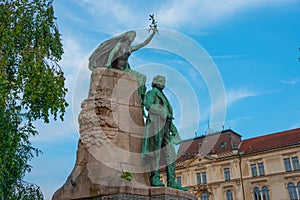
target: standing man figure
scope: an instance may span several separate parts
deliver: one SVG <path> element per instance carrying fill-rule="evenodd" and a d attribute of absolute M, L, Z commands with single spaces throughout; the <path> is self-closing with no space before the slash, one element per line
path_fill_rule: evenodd
<path fill-rule="evenodd" d="M 148 91 L 146 95 L 144 104 L 148 112 L 145 131 L 143 140 L 142 153 L 142 157 L 145 163 L 150 165 L 150 182 L 151 186 L 164 186 L 160 179 L 159 171 L 158 171 L 160 164 L 161 166 L 166 165 L 167 181 L 167 186 L 170 187 L 187 191 L 187 188 L 181 187 L 176 181 L 176 167 L 175 163 L 176 159 L 176 154 L 174 144 L 179 144 L 181 141 L 178 131 L 175 126 L 172 122 L 173 118 L 173 113 L 172 108 L 166 96 L 164 95 L 163 90 L 165 86 L 165 77 L 158 75 L 153 78 L 152 85 L 152 90 Z"/>

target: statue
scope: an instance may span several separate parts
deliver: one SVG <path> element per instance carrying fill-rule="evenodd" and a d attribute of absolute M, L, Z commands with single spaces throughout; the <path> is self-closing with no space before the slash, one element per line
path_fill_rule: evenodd
<path fill-rule="evenodd" d="M 128 59 L 131 53 L 147 45 L 152 39 L 157 31 L 157 26 L 150 29 L 154 32 L 142 43 L 135 46 L 130 46 L 134 40 L 136 36 L 136 32 L 134 30 L 128 31 L 122 34 L 107 40 L 100 44 L 97 48 L 92 54 L 89 59 L 89 70 L 93 70 L 98 67 L 104 67 L 117 69 L 125 71 L 130 71 L 130 66 L 128 62 Z"/>
<path fill-rule="evenodd" d="M 114 200 L 121 199 L 170 199 L 195 200 L 195 196 L 187 192 L 179 192 L 173 189 L 165 188 L 150 187 L 148 170 L 143 163 L 141 157 L 141 151 L 148 159 L 153 148 L 159 149 L 168 142 L 172 142 L 176 143 L 176 138 L 165 136 L 170 132 L 169 129 L 176 130 L 171 132 L 176 136 L 177 131 L 175 127 L 172 123 L 172 111 L 170 106 L 166 99 L 161 100 L 161 104 L 165 109 L 161 118 L 152 116 L 152 112 L 149 112 L 149 119 L 147 119 L 147 124 L 151 125 L 150 117 L 156 123 L 161 119 L 167 120 L 167 124 L 161 132 L 156 131 L 164 137 L 160 137 L 160 143 L 145 148 L 149 153 L 143 150 L 142 142 L 149 141 L 148 145 L 152 145 L 157 141 L 142 137 L 145 132 L 143 106 L 146 89 L 145 84 L 146 76 L 131 69 L 128 60 L 130 53 L 148 44 L 157 32 L 157 26 L 153 15 L 150 15 L 151 24 L 149 30 L 154 32 L 142 43 L 136 46 L 131 46 L 136 34 L 136 31 L 129 31 L 118 36 L 112 38 L 100 44 L 90 58 L 89 68 L 92 70 L 88 95 L 86 99 L 81 103 L 81 111 L 78 117 L 80 137 L 78 143 L 78 147 L 75 166 L 63 186 L 58 189 L 53 196 L 53 200 L 86 199 L 110 199 Z M 178 186 L 175 181 L 175 165 L 174 163 L 168 167 L 170 180 L 167 185 L 174 188 L 185 189 Z M 172 143 L 170 150 L 169 157 L 175 158 L 175 151 Z M 157 173 L 159 163 L 155 162 L 151 166 Z M 146 102 L 148 110 L 151 111 L 150 95 Z M 157 85 L 158 90 L 163 88 L 165 80 L 163 78 L 163 83 Z M 154 154 L 158 156 L 164 153 Z"/>
<path fill-rule="evenodd" d="M 138 82 L 138 93 L 141 101 L 143 103 L 146 90 L 145 84 L 146 80 L 146 76 L 136 71 L 131 69 L 129 64 L 128 59 L 131 53 L 147 45 L 152 39 L 156 33 L 158 33 L 156 20 L 154 19 L 154 15 L 150 15 L 151 25 L 150 23 L 148 31 L 152 30 L 152 34 L 143 42 L 135 46 L 130 46 L 134 40 L 136 36 L 136 32 L 134 30 L 128 31 L 120 35 L 116 36 L 101 43 L 97 48 L 92 54 L 89 59 L 89 68 L 92 72 L 95 68 L 102 67 L 111 68 L 120 70 L 131 73 L 137 78 Z M 143 108 L 143 114 L 145 114 Z"/>
<path fill-rule="evenodd" d="M 179 144 L 181 141 L 178 131 L 175 126 L 172 122 L 173 118 L 173 113 L 172 108 L 166 96 L 164 95 L 163 90 L 165 86 L 165 77 L 158 75 L 153 78 L 152 85 L 153 89 L 147 92 L 145 98 L 144 104 L 148 112 L 148 114 L 144 136 L 142 144 L 142 157 L 144 161 L 150 166 L 150 182 L 151 186 L 164 186 L 160 179 L 158 169 L 162 161 L 164 161 L 163 165 L 166 165 L 167 179 L 167 186 L 170 187 L 186 191 L 187 188 L 182 187 L 175 181 L 176 177 L 176 172 L 175 174 L 176 166 L 175 167 L 176 154 L 174 144 Z"/>

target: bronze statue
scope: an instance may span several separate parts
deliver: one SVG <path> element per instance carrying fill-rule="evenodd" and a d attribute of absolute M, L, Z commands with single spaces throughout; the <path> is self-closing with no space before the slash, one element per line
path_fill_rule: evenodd
<path fill-rule="evenodd" d="M 135 46 L 130 46 L 134 40 L 136 36 L 136 32 L 134 30 L 128 31 L 122 34 L 107 40 L 100 44 L 97 48 L 92 54 L 89 59 L 89 69 L 92 70 L 98 67 L 104 67 L 117 69 L 125 71 L 130 71 L 130 66 L 128 62 L 128 59 L 131 53 L 143 47 L 149 43 L 152 39 L 157 31 L 157 27 L 155 27 L 150 29 L 154 32 L 144 41 L 144 42 Z"/>
<path fill-rule="evenodd" d="M 135 46 L 130 46 L 134 40 L 136 36 L 136 32 L 134 30 L 128 31 L 120 35 L 116 36 L 101 43 L 92 54 L 89 59 L 89 69 L 92 70 L 99 67 L 103 67 L 116 69 L 131 73 L 137 78 L 138 82 L 138 93 L 142 104 L 143 102 L 146 90 L 145 84 L 146 80 L 146 76 L 136 71 L 131 69 L 129 64 L 128 59 L 131 53 L 147 45 L 152 39 L 156 33 L 158 33 L 157 27 L 157 23 L 154 18 L 154 15 L 150 15 L 151 22 L 150 27 L 147 31 L 152 31 L 151 35 L 143 42 Z M 143 113 L 144 115 L 144 108 Z"/>
<path fill-rule="evenodd" d="M 165 185 L 161 182 L 158 169 L 160 165 L 166 165 L 167 179 L 167 186 L 187 191 L 187 188 L 182 187 L 175 181 L 176 177 L 176 172 L 175 174 L 176 167 L 175 162 L 176 158 L 176 154 L 174 144 L 177 144 L 181 142 L 178 131 L 172 121 L 173 119 L 173 113 L 172 108 L 166 96 L 164 95 L 163 90 L 165 86 L 165 77 L 158 75 L 153 78 L 152 85 L 153 89 L 147 92 L 145 98 L 144 104 L 148 112 L 145 131 L 143 140 L 142 153 L 142 157 L 145 163 L 150 165 L 150 182 L 151 186 L 163 186 Z"/>

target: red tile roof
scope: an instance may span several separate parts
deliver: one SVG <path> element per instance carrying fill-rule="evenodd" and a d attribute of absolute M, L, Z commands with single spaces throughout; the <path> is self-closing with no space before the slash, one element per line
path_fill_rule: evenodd
<path fill-rule="evenodd" d="M 296 129 L 295 129 L 276 133 L 262 136 L 243 140 L 242 144 L 240 148 L 240 152 L 244 152 L 245 154 L 257 152 L 266 150 L 273 149 L 285 146 L 287 146 L 300 143 L 300 128 Z"/>
<path fill-rule="evenodd" d="M 198 154 L 199 150 L 199 142 L 203 140 L 204 136 L 203 138 L 199 138 L 196 140 L 191 140 L 185 141 L 182 143 L 180 145 L 177 156 L 177 161 L 180 162 L 191 159 L 196 155 Z"/>
<path fill-rule="evenodd" d="M 224 131 L 206 135 L 198 137 L 193 139 L 187 140 L 182 143 L 181 144 L 178 151 L 177 158 L 177 162 L 180 162 L 192 159 L 193 158 L 197 155 L 199 155 L 199 151 L 200 152 L 202 156 L 213 154 L 217 154 L 225 152 L 229 152 L 232 151 L 232 145 L 233 143 L 236 147 L 239 145 L 241 136 L 233 131 L 231 130 L 224 130 Z M 220 147 L 223 146 L 223 148 Z"/>

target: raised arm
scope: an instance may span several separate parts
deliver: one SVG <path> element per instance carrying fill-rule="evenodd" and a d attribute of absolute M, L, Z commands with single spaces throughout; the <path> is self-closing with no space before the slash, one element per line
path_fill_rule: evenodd
<path fill-rule="evenodd" d="M 153 31 L 149 37 L 142 43 L 135 46 L 131 46 L 131 52 L 135 51 L 147 45 L 151 41 L 155 34 L 156 33 L 158 32 L 157 28 L 155 27 L 151 29 L 153 30 L 151 31 Z"/>

